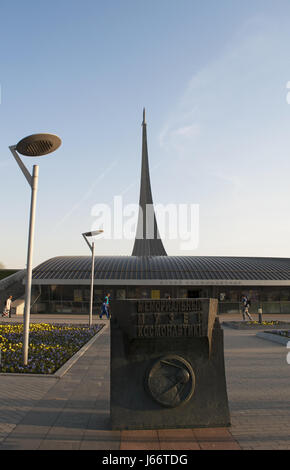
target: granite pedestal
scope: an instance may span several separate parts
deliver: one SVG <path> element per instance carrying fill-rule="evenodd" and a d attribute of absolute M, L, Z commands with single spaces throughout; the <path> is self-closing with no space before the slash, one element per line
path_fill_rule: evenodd
<path fill-rule="evenodd" d="M 223 334 L 217 315 L 217 301 L 213 299 L 175 299 L 171 300 L 133 300 L 113 301 L 111 307 L 112 315 L 111 330 L 111 424 L 113 429 L 153 429 L 172 428 L 217 427 L 229 426 L 230 422 L 224 364 Z"/>

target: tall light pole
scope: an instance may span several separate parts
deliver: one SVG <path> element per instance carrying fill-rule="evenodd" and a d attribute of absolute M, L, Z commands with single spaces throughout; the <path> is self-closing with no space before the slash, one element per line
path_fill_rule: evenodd
<path fill-rule="evenodd" d="M 11 152 L 29 184 L 31 188 L 31 195 L 30 218 L 29 224 L 28 247 L 27 257 L 26 276 L 25 298 L 24 319 L 23 346 L 23 364 L 27 366 L 28 360 L 29 329 L 30 323 L 31 294 L 32 278 L 32 262 L 34 238 L 36 200 L 38 184 L 38 165 L 33 165 L 33 171 L 31 175 L 21 159 L 19 153 L 26 156 L 33 157 L 37 157 L 49 154 L 61 146 L 61 139 L 55 135 L 49 134 L 34 134 L 23 139 L 16 145 L 10 146 L 9 148 Z"/>
<path fill-rule="evenodd" d="M 91 283 L 90 298 L 89 319 L 89 327 L 91 327 L 93 323 L 92 317 L 93 305 L 93 299 L 94 279 L 94 265 L 95 251 L 95 247 L 94 240 L 91 244 L 88 240 L 87 237 L 93 237 L 103 233 L 103 230 L 98 230 L 96 231 L 83 233 L 82 236 L 83 236 L 91 251 L 92 255 L 91 277 Z"/>

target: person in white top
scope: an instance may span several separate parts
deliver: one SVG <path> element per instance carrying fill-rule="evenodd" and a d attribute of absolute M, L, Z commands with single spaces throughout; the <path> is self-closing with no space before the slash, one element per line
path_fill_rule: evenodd
<path fill-rule="evenodd" d="M 12 296 L 9 296 L 6 300 L 4 305 L 4 309 L 2 315 L 2 317 L 10 317 L 11 307 L 12 300 Z"/>

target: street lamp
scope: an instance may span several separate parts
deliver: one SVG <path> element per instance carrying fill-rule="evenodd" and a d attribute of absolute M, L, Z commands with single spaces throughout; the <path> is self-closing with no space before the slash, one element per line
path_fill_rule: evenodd
<path fill-rule="evenodd" d="M 28 360 L 29 328 L 30 322 L 31 295 L 32 275 L 32 261 L 34 237 L 36 199 L 38 183 L 38 165 L 33 165 L 33 171 L 31 175 L 21 159 L 18 153 L 31 157 L 37 157 L 49 154 L 61 146 L 61 139 L 55 135 L 47 134 L 34 134 L 23 139 L 16 145 L 10 146 L 9 148 L 11 152 L 29 184 L 31 188 L 31 198 L 30 215 L 27 258 L 26 277 L 25 299 L 24 318 L 23 347 L 23 364 L 27 366 Z"/>
<path fill-rule="evenodd" d="M 92 321 L 93 300 L 94 277 L 94 259 L 95 247 L 94 240 L 91 244 L 88 240 L 87 237 L 93 237 L 103 233 L 103 230 L 96 230 L 98 231 L 87 232 L 82 234 L 92 253 L 92 257 L 91 278 L 91 284 L 90 299 L 89 320 L 89 327 L 91 327 L 93 322 Z"/>

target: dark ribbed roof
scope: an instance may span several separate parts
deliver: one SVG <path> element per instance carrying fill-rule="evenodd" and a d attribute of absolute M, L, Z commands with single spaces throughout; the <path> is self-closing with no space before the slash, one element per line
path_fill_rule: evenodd
<path fill-rule="evenodd" d="M 215 257 L 165 256 L 149 256 L 145 257 L 133 256 L 97 256 L 95 260 L 95 280 L 131 280 L 147 280 L 201 280 L 212 281 L 221 280 L 274 281 L 290 281 L 290 259 L 286 258 Z M 91 257 L 78 256 L 64 257 L 51 258 L 38 266 L 33 271 L 33 280 L 89 280 L 91 276 Z"/>

